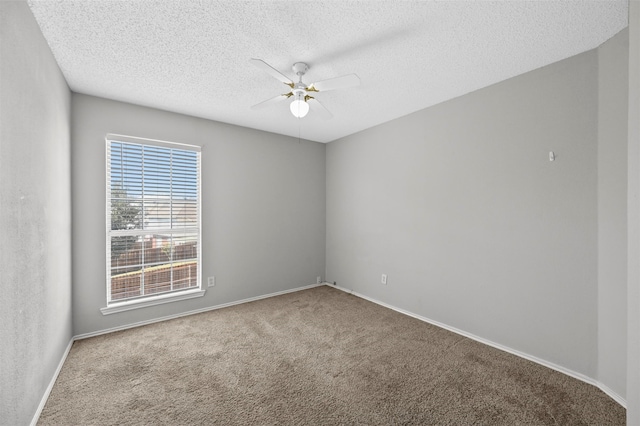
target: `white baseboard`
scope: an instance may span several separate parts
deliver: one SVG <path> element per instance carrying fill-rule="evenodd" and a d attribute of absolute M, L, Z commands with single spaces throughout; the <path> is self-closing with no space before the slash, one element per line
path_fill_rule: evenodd
<path fill-rule="evenodd" d="M 626 400 L 606 386 L 595 380 L 584 375 L 533 356 L 493 342 L 458 329 L 382 302 L 364 295 L 328 282 L 324 282 L 320 284 L 314 284 L 236 301 L 158 318 L 151 320 L 139 322 L 127 325 L 74 336 L 72 337 L 44 394 L 31 422 L 31 426 L 35 426 L 45 405 L 72 346 L 74 341 L 100 335 L 186 316 L 224 308 L 232 306 L 304 290 L 326 285 L 354 295 L 361 298 L 420 320 L 434 325 L 479 342 L 496 348 L 560 372 L 597 387 L 607 394 L 619 404 L 626 409 Z"/>
<path fill-rule="evenodd" d="M 613 399 L 620 405 L 626 409 L 627 408 L 627 404 L 626 399 L 622 397 L 614 391 L 607 386 L 599 382 L 596 382 L 596 386 Z"/>
<path fill-rule="evenodd" d="M 487 345 L 512 354 L 549 368 L 597 387 L 626 409 L 626 400 L 605 385 L 596 380 L 585 375 L 534 356 L 491 341 L 467 332 L 448 325 L 405 310 L 356 292 L 352 290 L 325 282 L 325 285 L 332 287 L 390 309 L 455 333 Z"/>
<path fill-rule="evenodd" d="M 37 423 L 55 383 L 68 355 L 75 340 L 73 336 L 69 342 L 65 350 L 49 384 L 42 397 L 39 405 L 34 415 L 30 424 L 32 426 L 36 426 Z"/>
<path fill-rule="evenodd" d="M 201 313 L 224 308 L 240 304 L 259 300 L 304 290 L 324 285 L 325 284 L 313 284 L 268 294 L 226 303 L 199 309 L 161 317 L 116 327 L 78 335 L 74 336 L 74 340 L 78 340 L 128 329 L 142 326 L 177 318 Z"/>

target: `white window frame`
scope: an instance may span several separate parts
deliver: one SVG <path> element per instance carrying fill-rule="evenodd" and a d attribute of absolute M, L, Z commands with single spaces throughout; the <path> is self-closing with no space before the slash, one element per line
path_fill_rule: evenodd
<path fill-rule="evenodd" d="M 130 310 L 172 302 L 204 296 L 206 291 L 203 287 L 202 279 L 201 208 L 201 159 L 200 154 L 201 150 L 199 146 L 114 134 L 107 134 L 105 138 L 106 194 L 106 206 L 105 210 L 106 216 L 106 246 L 106 296 L 107 306 L 100 309 L 103 315 L 107 315 Z M 193 151 L 198 153 L 197 218 L 197 287 L 149 296 L 141 296 L 134 299 L 128 299 L 120 301 L 111 301 L 111 237 L 122 232 L 111 231 L 111 205 L 110 200 L 111 182 L 109 158 L 109 150 L 112 141 L 127 143 Z M 145 230 L 134 231 L 143 235 Z"/>

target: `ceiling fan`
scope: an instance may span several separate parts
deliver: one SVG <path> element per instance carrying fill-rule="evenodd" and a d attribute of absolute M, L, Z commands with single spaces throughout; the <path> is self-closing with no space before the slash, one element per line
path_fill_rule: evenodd
<path fill-rule="evenodd" d="M 290 108 L 293 115 L 297 118 L 302 118 L 308 114 L 310 107 L 321 117 L 325 119 L 330 119 L 333 115 L 310 93 L 314 93 L 356 86 L 360 84 L 360 78 L 355 74 L 350 74 L 343 76 L 320 81 L 307 85 L 302 82 L 302 78 L 310 67 L 306 63 L 300 62 L 293 63 L 292 69 L 298 77 L 298 82 L 295 83 L 287 77 L 261 59 L 251 59 L 251 63 L 290 87 L 292 91 L 277 96 L 252 106 L 251 109 L 258 110 L 287 99 L 293 98 Z"/>

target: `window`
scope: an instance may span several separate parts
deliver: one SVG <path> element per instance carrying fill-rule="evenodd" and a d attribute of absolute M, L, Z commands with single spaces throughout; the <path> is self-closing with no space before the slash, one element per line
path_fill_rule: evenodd
<path fill-rule="evenodd" d="M 107 139 L 106 205 L 107 251 L 107 307 L 102 309 L 103 315 L 140 307 L 203 295 L 200 276 L 200 152 L 199 147 L 108 134 Z"/>

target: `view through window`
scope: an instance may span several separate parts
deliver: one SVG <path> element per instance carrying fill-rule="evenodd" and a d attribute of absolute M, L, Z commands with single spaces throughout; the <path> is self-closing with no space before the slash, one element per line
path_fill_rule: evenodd
<path fill-rule="evenodd" d="M 111 137 L 107 142 L 107 262 L 107 303 L 147 298 L 163 294 L 199 288 L 200 234 L 200 153 L 197 147 L 143 140 L 144 144 L 131 142 L 130 138 Z"/>

